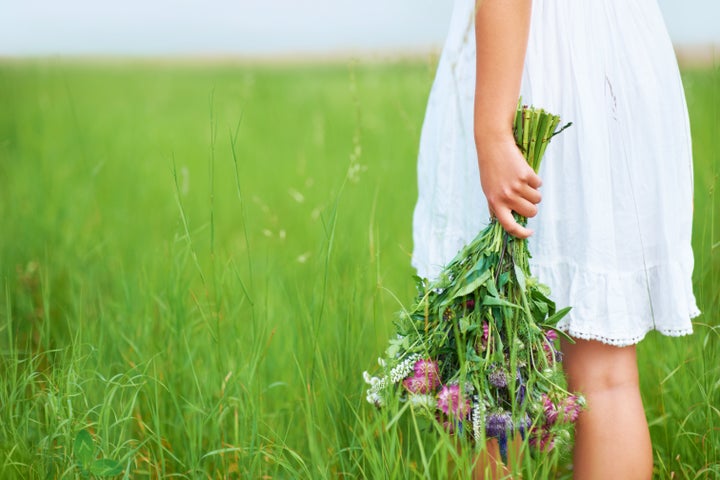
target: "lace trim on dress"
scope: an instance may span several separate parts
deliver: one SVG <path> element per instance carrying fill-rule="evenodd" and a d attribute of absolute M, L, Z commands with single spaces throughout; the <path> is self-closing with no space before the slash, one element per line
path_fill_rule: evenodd
<path fill-rule="evenodd" d="M 689 335 L 693 333 L 693 328 L 672 329 L 658 328 L 648 328 L 641 334 L 629 337 L 616 338 L 612 338 L 592 333 L 585 332 L 571 328 L 566 325 L 557 327 L 572 337 L 577 339 L 597 341 L 612 346 L 623 347 L 638 344 L 649 332 L 654 330 L 665 336 L 677 337 Z M 690 319 L 693 319 L 700 315 L 700 310 L 695 310 L 690 314 Z"/>

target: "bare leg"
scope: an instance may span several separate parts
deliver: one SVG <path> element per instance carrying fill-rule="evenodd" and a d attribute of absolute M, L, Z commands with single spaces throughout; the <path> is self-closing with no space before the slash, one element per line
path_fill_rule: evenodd
<path fill-rule="evenodd" d="M 579 480 L 587 480 L 616 478 L 626 480 L 646 480 L 652 477 L 652 450 L 648 427 L 640 395 L 636 353 L 635 346 L 623 347 L 614 347 L 595 341 L 577 340 L 575 344 L 563 341 L 564 367 L 567 374 L 570 390 L 582 393 L 587 401 L 587 409 L 580 414 L 576 427 L 575 445 L 573 454 L 575 478 Z"/>
<path fill-rule="evenodd" d="M 510 470 L 502 461 L 499 448 L 498 442 L 495 438 L 487 440 L 486 448 L 479 456 L 473 472 L 473 480 L 490 480 L 513 479 Z M 510 455 L 510 460 L 520 464 L 522 441 L 518 435 L 509 441 L 508 448 Z"/>
<path fill-rule="evenodd" d="M 500 457 L 499 449 L 497 441 L 493 439 L 488 439 L 485 450 L 480 454 L 473 473 L 473 479 L 478 480 L 485 479 L 490 480 L 490 479 L 494 480 L 502 478 L 506 470 L 506 469 Z"/>

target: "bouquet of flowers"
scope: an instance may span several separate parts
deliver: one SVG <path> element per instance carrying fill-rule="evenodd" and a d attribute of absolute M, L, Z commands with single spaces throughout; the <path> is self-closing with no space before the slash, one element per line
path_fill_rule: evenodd
<path fill-rule="evenodd" d="M 437 280 L 431 281 L 417 277 L 417 297 L 411 308 L 400 313 L 396 338 L 390 340 L 385 357 L 378 360 L 383 373 L 378 376 L 363 373 L 368 384 L 367 401 L 383 408 L 391 391 L 399 393 L 402 400 L 436 420 L 448 431 L 469 436 L 481 445 L 491 436 L 498 440 L 501 454 L 506 460 L 508 439 L 518 433 L 537 451 L 549 451 L 559 439 L 569 438 L 569 432 L 584 403 L 584 399 L 565 390 L 560 353 L 555 347 L 559 335 L 566 335 L 555 327 L 570 308 L 556 309 L 548 288 L 530 274 L 527 241 L 510 236 L 494 218 L 442 271 Z M 557 131 L 560 118 L 541 109 L 519 105 L 514 122 L 515 139 L 528 163 L 537 171 L 550 139 L 570 124 Z M 518 221 L 525 223 L 526 219 L 515 215 Z"/>

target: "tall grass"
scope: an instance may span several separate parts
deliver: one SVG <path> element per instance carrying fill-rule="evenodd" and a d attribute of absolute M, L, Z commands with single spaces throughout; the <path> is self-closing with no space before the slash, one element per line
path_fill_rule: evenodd
<path fill-rule="evenodd" d="M 639 351 L 641 362 L 642 388 L 655 451 L 655 466 L 659 478 L 720 478 L 720 229 L 720 201 L 718 197 L 720 154 L 717 144 L 720 127 L 720 66 L 708 71 L 690 71 L 685 73 L 684 80 L 691 119 L 695 161 L 695 213 L 693 237 L 693 248 L 695 255 L 694 289 L 702 314 L 694 323 L 695 334 L 691 337 L 678 339 L 667 339 L 652 337 L 640 344 Z"/>
<path fill-rule="evenodd" d="M 0 287 L 0 478 L 79 478 L 72 443 L 81 429 L 92 432 L 98 455 L 122 462 L 125 478 L 437 478 L 469 473 L 476 458 L 470 450 L 411 415 L 396 421 L 366 405 L 361 371 L 371 368 L 391 332 L 394 312 L 413 295 L 409 259 L 418 136 L 434 68 L 434 61 L 380 65 L 258 66 L 127 63 L 76 63 L 46 60 L 0 63 Z M 717 147 L 720 73 L 698 70 L 685 75 L 696 153 L 695 287 L 702 311 L 693 337 L 671 340 L 652 335 L 640 347 L 643 392 L 651 424 L 657 478 L 714 478 L 720 471 L 718 327 L 720 267 L 717 227 Z M 528 478 L 570 478 L 569 459 L 560 456 L 538 464 L 526 454 L 516 467 Z"/>

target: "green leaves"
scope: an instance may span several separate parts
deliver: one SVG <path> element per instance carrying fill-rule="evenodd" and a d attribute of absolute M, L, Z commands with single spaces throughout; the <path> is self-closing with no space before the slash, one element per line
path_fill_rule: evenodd
<path fill-rule="evenodd" d="M 546 320 L 547 324 L 552 325 L 552 326 L 556 325 L 558 321 L 568 314 L 571 309 L 570 305 L 558 311 L 552 315 Z"/>
<path fill-rule="evenodd" d="M 490 296 L 488 295 L 483 298 L 482 303 L 485 306 L 498 306 L 514 308 L 522 308 L 516 304 L 502 298 Z"/>
<path fill-rule="evenodd" d="M 526 291 L 526 280 L 525 275 L 522 268 L 517 264 L 514 264 L 514 271 L 517 283 L 520 288 L 521 292 L 525 293 Z"/>
<path fill-rule="evenodd" d="M 457 299 L 455 298 L 466 296 L 478 289 L 492 279 L 492 273 L 488 270 L 482 271 L 474 270 L 466 276 L 463 286 L 458 291 L 453 294 L 452 299 Z"/>
<path fill-rule="evenodd" d="M 562 374 L 554 344 L 548 336 L 549 331 L 557 329 L 557 323 L 570 309 L 565 308 L 557 312 L 548 288 L 531 275 L 527 241 L 510 236 L 497 221 L 492 221 L 446 265 L 435 282 L 415 277 L 418 295 L 412 308 L 398 322 L 398 338 L 389 340 L 387 371 L 382 388 L 396 388 L 410 397 L 418 391 L 400 381 L 410 377 L 402 363 L 411 354 L 437 366 L 438 382 L 424 386 L 422 393 L 434 395 L 438 406 L 425 412 L 434 420 L 447 420 L 450 413 L 439 404 L 449 387 L 473 386 L 463 394 L 469 397 L 472 390 L 475 407 L 510 415 L 515 423 L 531 418 L 536 425 L 544 423 L 542 397 L 546 393 L 557 400 L 571 395 L 562 386 Z M 516 140 L 528 161 L 536 170 L 547 142 L 559 121 L 558 117 L 534 108 L 519 107 L 516 119 Z M 474 427 L 467 418 L 467 433 Z M 521 223 L 526 219 L 515 215 Z"/>
<path fill-rule="evenodd" d="M 92 462 L 89 469 L 90 473 L 102 477 L 107 477 L 119 475 L 123 470 L 122 465 L 118 462 L 114 460 L 110 459 L 99 459 Z"/>
<path fill-rule="evenodd" d="M 75 459 L 83 477 L 87 477 L 89 474 L 98 477 L 109 477 L 119 475 L 123 470 L 122 466 L 118 461 L 107 458 L 96 458 L 96 450 L 94 442 L 91 435 L 87 430 L 83 429 L 78 432 L 75 439 L 73 447 L 73 452 Z"/>
<path fill-rule="evenodd" d="M 472 332 L 478 328 L 477 322 L 472 321 L 472 319 L 468 317 L 464 317 L 459 320 L 459 326 L 461 334 L 466 334 Z"/>
<path fill-rule="evenodd" d="M 73 451 L 78 462 L 84 465 L 89 464 L 94 455 L 94 444 L 92 438 L 87 430 L 80 430 L 75 439 Z"/>

